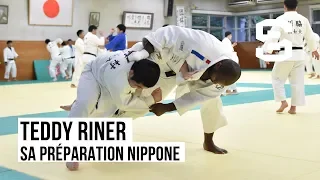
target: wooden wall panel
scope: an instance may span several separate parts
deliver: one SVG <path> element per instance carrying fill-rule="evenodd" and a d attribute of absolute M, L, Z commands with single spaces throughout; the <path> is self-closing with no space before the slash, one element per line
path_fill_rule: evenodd
<path fill-rule="evenodd" d="M 50 59 L 50 55 L 46 48 L 46 44 L 42 41 L 13 41 L 13 46 L 20 57 L 16 60 L 18 74 L 17 72 L 17 79 L 20 80 L 31 80 L 35 79 L 35 75 L 33 65 L 33 61 L 36 60 L 48 60 Z M 4 80 L 5 64 L 4 66 L 3 57 L 3 50 L 6 46 L 6 41 L 0 41 L 0 63 L 1 61 L 0 68 L 0 80 Z M 136 43 L 131 41 L 132 42 L 128 42 L 128 46 L 130 47 Z"/>
<path fill-rule="evenodd" d="M 136 41 L 129 41 L 128 44 L 128 48 L 130 48 L 136 43 L 138 42 Z"/>
<path fill-rule="evenodd" d="M 242 69 L 260 69 L 260 66 L 258 58 L 256 56 L 256 49 L 259 45 L 259 42 L 240 42 L 242 43 L 238 43 L 238 45 L 234 48 L 239 58 L 239 62 Z M 268 69 L 272 68 L 273 64 L 274 63 L 269 63 L 271 64 L 267 66 Z"/>
<path fill-rule="evenodd" d="M 13 41 L 13 46 L 19 56 L 17 60 L 16 59 L 17 69 L 17 79 L 20 80 L 30 80 L 35 79 L 33 64 L 34 59 L 35 60 L 48 60 L 50 56 L 47 50 L 46 49 L 46 44 L 42 41 Z M 6 46 L 6 41 L 0 41 L 0 55 L 1 59 L 0 72 L 0 80 L 3 80 L 4 77 L 5 67 L 3 60 L 3 50 Z"/>
<path fill-rule="evenodd" d="M 16 60 L 18 71 L 18 77 L 17 75 L 18 80 L 31 80 L 35 79 L 34 71 L 33 66 L 33 60 L 49 60 L 50 56 L 46 48 L 46 44 L 42 41 L 13 41 L 13 45 L 20 57 Z M 255 50 L 259 43 L 257 42 L 244 42 L 239 44 L 235 47 L 235 51 L 237 51 L 239 57 L 241 68 L 246 69 L 259 69 L 259 63 L 255 55 Z M 3 50 L 6 46 L 6 41 L 0 41 L 0 57 L 1 61 L 0 68 L 0 80 L 3 80 L 4 73 L 5 67 L 3 61 Z M 131 47 L 137 42 L 135 41 L 129 41 L 127 46 Z M 273 66 L 268 66 L 269 68 Z"/>

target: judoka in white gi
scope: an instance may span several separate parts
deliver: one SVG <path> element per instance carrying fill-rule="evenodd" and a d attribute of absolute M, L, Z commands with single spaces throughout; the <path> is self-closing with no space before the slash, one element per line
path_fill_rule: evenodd
<path fill-rule="evenodd" d="M 63 40 L 59 38 L 54 41 L 51 42 L 49 39 L 46 39 L 45 42 L 47 45 L 46 47 L 51 56 L 51 60 L 49 68 L 49 72 L 52 79 L 53 77 L 53 81 L 57 81 L 56 72 L 56 68 L 60 63 L 60 70 L 62 77 L 66 77 L 66 74 L 64 70 L 63 69 L 63 65 L 61 68 L 61 64 L 63 60 L 61 54 L 58 44 L 60 44 L 60 46 L 63 42 Z"/>
<path fill-rule="evenodd" d="M 284 84 L 288 78 L 291 86 L 291 106 L 288 112 L 291 114 L 296 114 L 296 106 L 301 106 L 305 105 L 304 78 L 304 69 L 306 54 L 303 49 L 304 45 L 304 37 L 308 47 L 312 53 L 312 56 L 319 60 L 319 55 L 317 51 L 316 42 L 314 38 L 313 32 L 308 19 L 297 13 L 296 8 L 297 10 L 298 0 L 284 0 L 284 7 L 285 13 L 277 18 L 277 19 L 286 21 L 292 24 L 293 32 L 286 32 L 279 27 L 272 27 L 271 31 L 276 31 L 280 32 L 280 40 L 284 39 L 284 38 L 292 42 L 293 47 L 292 50 L 292 57 L 285 61 L 281 62 L 275 62 L 272 72 L 272 81 L 275 99 L 277 102 L 281 102 L 281 107 L 276 111 L 279 113 L 285 111 L 283 110 L 289 106 L 286 100 L 286 96 Z M 266 49 L 267 45 L 272 42 L 278 42 L 278 39 L 270 39 L 265 42 L 264 49 L 268 54 L 273 53 Z M 278 54 L 284 54 L 283 50 L 282 48 Z"/>
<path fill-rule="evenodd" d="M 69 114 L 69 117 L 87 117 L 91 116 L 102 117 L 112 117 L 118 109 L 126 111 L 142 111 L 140 110 L 148 111 L 151 105 L 161 100 L 161 92 L 158 93 L 156 97 L 150 96 L 146 98 L 140 98 L 134 95 L 136 89 L 152 88 L 158 81 L 160 73 L 160 69 L 157 64 L 149 60 L 142 60 L 137 62 L 131 61 L 129 62 L 126 58 L 127 56 L 125 51 L 118 51 L 116 52 L 107 52 L 97 57 L 97 59 L 87 64 L 83 72 L 82 72 L 77 91 L 77 98 L 73 105 Z"/>
<path fill-rule="evenodd" d="M 147 97 L 140 97 L 135 94 L 137 90 L 152 87 L 158 82 L 160 74 L 160 67 L 154 62 L 146 59 L 135 62 L 127 59 L 128 55 L 128 51 L 118 51 L 116 52 L 106 52 L 97 57 L 98 58 L 86 65 L 81 75 L 77 92 L 77 99 L 73 104 L 68 117 L 112 117 L 120 110 L 134 112 L 148 111 L 151 105 L 162 100 L 161 91 L 157 89 L 152 94 Z M 69 162 L 71 163 L 66 163 L 67 167 L 72 170 L 79 166 L 79 163 L 75 162 Z"/>
<path fill-rule="evenodd" d="M 83 64 L 83 66 L 84 68 L 86 64 L 92 61 L 96 58 L 99 51 L 99 45 L 100 47 L 105 45 L 105 40 L 104 36 L 102 32 L 100 32 L 101 37 L 100 38 L 96 35 L 97 33 L 97 27 L 93 25 L 90 25 L 88 31 L 89 31 L 84 37 L 84 52 L 82 58 Z"/>
<path fill-rule="evenodd" d="M 67 44 L 67 45 L 69 49 L 69 54 L 70 56 L 66 59 L 68 63 L 67 70 L 68 79 L 71 79 L 73 75 L 72 72 L 73 72 L 73 68 L 75 68 L 75 45 L 74 47 L 73 43 L 71 39 L 68 39 Z"/>
<path fill-rule="evenodd" d="M 304 49 L 306 53 L 306 55 L 305 68 L 308 75 L 309 75 L 308 78 L 312 78 L 316 76 L 316 75 L 313 68 L 314 68 L 313 65 L 312 57 L 312 53 L 310 51 L 307 46 L 307 44 L 305 41 L 305 45 Z"/>
<path fill-rule="evenodd" d="M 10 73 L 13 80 L 16 80 L 17 74 L 17 69 L 15 60 L 17 59 L 18 55 L 15 50 L 13 46 L 12 48 L 12 41 L 7 41 L 7 47 L 3 49 L 3 54 L 5 66 L 5 70 L 4 79 L 8 81 L 10 81 Z"/>
<path fill-rule="evenodd" d="M 71 88 L 73 88 L 77 87 L 80 77 L 81 73 L 83 69 L 83 63 L 82 58 L 84 51 L 84 42 L 83 40 L 85 35 L 83 30 L 78 30 L 77 33 L 78 38 L 75 43 L 75 61 L 74 72 L 72 77 Z"/>
<path fill-rule="evenodd" d="M 62 70 L 68 73 L 61 73 L 63 77 L 63 78 L 67 80 L 71 78 L 72 74 L 72 66 L 73 60 L 72 60 L 74 56 L 72 58 L 72 53 L 71 53 L 69 45 L 67 45 L 64 41 L 61 45 L 60 52 L 63 60 L 60 65 Z M 64 75 L 66 76 L 63 76 Z"/>
<path fill-rule="evenodd" d="M 225 33 L 225 37 L 222 41 L 222 43 L 224 43 L 226 47 L 230 48 L 230 51 L 234 52 L 234 57 L 232 59 L 237 63 L 239 63 L 239 59 L 236 52 L 235 53 L 234 48 L 237 44 L 238 43 L 233 43 L 231 42 L 232 38 L 232 33 L 228 31 L 226 32 Z M 236 85 L 236 83 L 235 83 L 231 85 L 227 88 L 227 89 L 224 94 L 236 94 L 238 93 Z"/>
<path fill-rule="evenodd" d="M 148 51 L 151 53 L 150 58 L 159 64 L 161 71 L 159 82 L 152 88 L 142 91 L 141 97 L 148 97 L 154 89 L 161 87 L 162 95 L 164 98 L 175 88 L 178 81 L 179 85 L 176 95 L 176 99 L 173 103 L 165 104 L 156 104 L 151 107 L 153 112 L 159 116 L 167 112 L 177 110 L 180 116 L 197 105 L 202 105 L 201 110 L 201 115 L 203 123 L 204 133 L 205 138 L 203 146 L 205 150 L 219 154 L 225 154 L 227 151 L 216 146 L 212 139 L 215 131 L 227 124 L 226 118 L 223 114 L 222 109 L 222 103 L 220 97 L 221 93 L 224 91 L 224 87 L 232 84 L 238 80 L 241 74 L 241 70 L 238 64 L 226 56 L 232 56 L 233 52 L 227 51 L 222 42 L 210 34 L 200 31 L 174 26 L 169 26 L 161 28 L 157 31 L 148 35 L 144 40 L 144 45 L 138 43 L 131 48 L 130 51 L 139 51 L 130 54 L 128 57 L 129 60 L 136 60 L 149 54 Z M 117 117 L 141 117 L 148 113 L 148 109 L 137 111 L 125 111 L 121 110 L 117 113 Z M 197 73 L 193 74 L 192 78 L 184 81 L 180 72 L 181 67 L 187 57 L 190 71 L 196 71 Z M 177 51 L 186 56 L 182 58 L 176 55 Z M 189 50 L 190 45 L 185 42 L 191 42 L 193 46 L 193 51 Z M 211 60 L 198 52 L 205 52 Z M 155 43 L 162 42 L 162 44 L 158 43 L 159 46 L 154 46 L 150 42 Z M 67 111 L 71 106 L 61 107 Z M 184 39 L 179 39 L 175 35 L 185 35 L 179 37 Z M 154 47 L 158 47 L 154 53 Z"/>
<path fill-rule="evenodd" d="M 233 52 L 226 48 L 223 43 L 213 36 L 205 32 L 176 26 L 167 26 L 161 28 L 145 37 L 142 42 L 135 45 L 132 49 L 137 50 L 141 54 L 133 53 L 134 59 L 139 59 L 138 56 L 143 57 L 147 54 L 151 53 L 151 58 L 159 64 L 162 73 L 160 77 L 159 82 L 154 88 L 161 87 L 163 97 L 165 97 L 178 85 L 176 92 L 176 100 L 168 104 L 163 104 L 159 103 L 151 106 L 151 112 L 159 116 L 167 112 L 176 111 L 181 115 L 198 105 L 201 105 L 201 118 L 203 123 L 204 133 L 204 149 L 211 152 L 224 155 L 227 151 L 216 146 L 212 139 L 215 131 L 227 124 L 226 118 L 223 114 L 222 109 L 222 104 L 220 96 L 225 90 L 224 86 L 228 86 L 236 82 L 241 77 L 241 70 L 239 65 L 231 59 L 233 56 Z M 180 68 L 187 62 L 189 72 L 195 72 L 190 79 L 183 80 Z M 142 44 L 144 50 L 140 51 L 138 47 Z M 144 90 L 142 95 L 151 93 Z"/>
<path fill-rule="evenodd" d="M 308 54 L 312 64 L 314 68 L 314 76 L 312 76 L 318 79 L 320 79 L 320 61 L 316 59 L 313 56 L 312 58 L 312 54 L 310 51 L 309 54 Z M 318 53 L 320 52 L 320 38 L 318 34 L 316 33 L 314 33 L 314 38 L 316 41 Z"/>

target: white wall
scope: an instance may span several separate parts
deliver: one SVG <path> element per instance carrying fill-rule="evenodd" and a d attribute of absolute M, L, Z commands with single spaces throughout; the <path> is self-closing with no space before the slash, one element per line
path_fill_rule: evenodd
<path fill-rule="evenodd" d="M 52 39 L 59 37 L 66 39 L 75 39 L 77 30 L 82 29 L 86 31 L 88 27 L 89 15 L 90 12 L 100 12 L 100 26 L 99 28 L 109 34 L 110 29 L 121 23 L 123 11 L 148 12 L 154 13 L 154 18 L 153 31 L 166 23 L 171 24 L 176 24 L 175 9 L 174 10 L 174 16 L 165 18 L 163 14 L 164 10 L 164 0 L 74 0 L 74 4 L 73 27 L 33 26 L 28 25 L 28 0 L 0 0 L 0 5 L 9 5 L 9 23 L 6 25 L 0 25 L 0 40 L 43 40 L 47 38 Z M 283 7 L 282 3 L 273 5 L 261 5 L 249 8 L 229 8 L 227 4 L 227 0 L 174 0 L 175 5 L 181 5 L 186 7 L 187 22 L 189 27 L 191 27 L 191 12 L 190 7 L 194 5 L 201 10 L 205 10 L 230 12 L 240 12 L 256 10 L 270 9 Z M 150 30 L 139 30 L 127 29 L 128 41 L 134 41 L 141 40 L 142 37 L 150 32 Z M 299 7 L 300 13 L 308 17 L 309 17 L 309 4 L 314 4 L 319 3 L 320 0 L 305 0 Z"/>
<path fill-rule="evenodd" d="M 28 25 L 28 0 L 1 0 L 1 5 L 9 5 L 9 23 L 6 25 L 0 25 L 0 40 L 43 40 L 47 38 L 52 39 L 59 37 L 66 39 L 76 39 L 76 31 L 80 29 L 87 30 L 90 12 L 100 12 L 100 26 L 99 28 L 108 33 L 113 26 L 114 28 L 117 24 L 121 23 L 123 10 L 124 11 L 149 12 L 154 13 L 154 18 L 153 31 L 166 23 L 175 24 L 176 20 L 175 16 L 173 17 L 165 18 L 163 14 L 164 10 L 164 0 L 74 0 L 74 6 L 73 27 L 36 26 L 32 26 Z M 175 0 L 175 4 L 188 6 L 194 4 L 201 9 L 214 10 L 227 11 L 225 0 Z M 140 40 L 145 35 L 151 31 L 149 30 L 137 30 L 127 29 L 128 41 L 133 41 Z M 188 11 L 189 19 L 191 15 L 189 10 Z M 190 25 L 192 21 L 188 21 Z"/>

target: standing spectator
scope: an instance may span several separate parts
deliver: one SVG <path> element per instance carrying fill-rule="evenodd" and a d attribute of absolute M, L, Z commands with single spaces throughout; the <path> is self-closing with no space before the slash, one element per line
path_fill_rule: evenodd
<path fill-rule="evenodd" d="M 8 40 L 10 41 L 7 41 L 7 46 L 3 51 L 5 67 L 5 72 L 4 79 L 7 79 L 5 80 L 10 81 L 10 74 L 11 72 L 12 79 L 15 80 L 16 80 L 17 72 L 16 64 L 15 61 L 18 56 L 18 55 L 15 50 L 12 46 L 12 41 Z"/>

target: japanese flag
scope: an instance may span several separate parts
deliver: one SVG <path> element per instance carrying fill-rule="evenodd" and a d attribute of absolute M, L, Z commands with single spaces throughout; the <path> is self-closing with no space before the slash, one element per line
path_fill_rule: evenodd
<path fill-rule="evenodd" d="M 29 0 L 29 24 L 32 25 L 52 25 L 67 26 L 71 26 L 72 24 L 73 10 L 73 0 Z"/>

